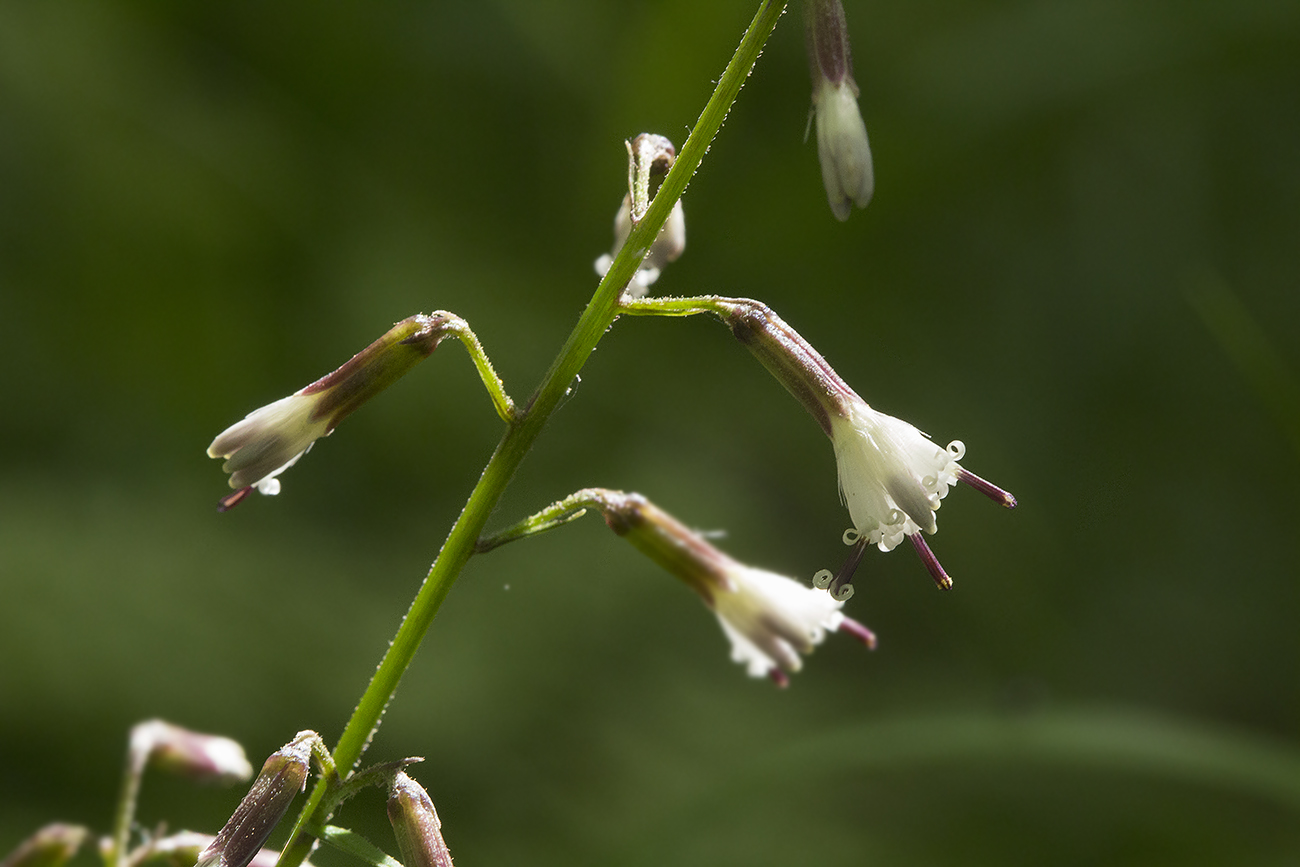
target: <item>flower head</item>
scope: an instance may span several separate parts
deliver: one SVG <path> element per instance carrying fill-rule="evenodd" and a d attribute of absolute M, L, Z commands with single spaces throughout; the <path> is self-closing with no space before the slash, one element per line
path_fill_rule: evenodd
<path fill-rule="evenodd" d="M 937 532 L 936 512 L 951 486 L 960 480 L 1007 508 L 1016 508 L 1013 495 L 968 471 L 958 463 L 964 456 L 965 446 L 957 440 L 942 448 L 910 423 L 874 410 L 856 394 L 807 341 L 764 304 L 742 299 L 724 299 L 722 316 L 737 337 L 806 408 L 832 440 L 836 456 L 841 495 L 850 512 L 854 528 L 844 535 L 846 543 L 857 547 L 840 574 L 819 573 L 818 586 L 831 589 L 838 599 L 848 599 L 852 574 L 867 542 L 889 552 L 907 536 L 938 585 L 948 590 L 953 583 L 919 533 Z"/>
<path fill-rule="evenodd" d="M 226 459 L 221 469 L 230 474 L 229 486 L 238 489 L 255 488 L 264 495 L 279 494 L 280 484 L 277 476 L 292 465 L 311 448 L 316 439 L 329 434 L 332 430 L 331 418 L 318 412 L 323 395 L 299 392 L 258 409 L 220 434 L 207 449 L 209 457 Z"/>
<path fill-rule="evenodd" d="M 318 438 L 330 434 L 340 421 L 428 356 L 459 319 L 442 312 L 430 316 L 418 315 L 403 320 L 337 370 L 292 395 L 256 410 L 217 436 L 207 450 L 209 457 L 226 459 L 222 470 L 231 474 L 229 485 L 237 491 L 221 500 L 219 508 L 223 511 L 235 505 L 254 489 L 265 495 L 277 495 L 281 487 L 277 477 L 306 453 Z"/>
<path fill-rule="evenodd" d="M 853 204 L 864 209 L 875 191 L 872 159 L 866 128 L 857 103 L 859 91 L 853 78 L 850 48 L 844 13 L 840 0 L 805 0 L 805 31 L 813 83 L 812 99 L 816 122 L 819 159 L 828 200 L 833 213 L 841 221 L 847 220 Z"/>
<path fill-rule="evenodd" d="M 923 530 L 932 535 L 937 529 L 935 512 L 962 470 L 958 462 L 964 455 L 964 444 L 955 440 L 945 449 L 909 423 L 875 410 L 859 399 L 848 403 L 845 416 L 831 416 L 832 438 L 837 461 L 840 490 L 856 530 L 882 551 L 890 551 L 907 535 L 913 535 Z"/>
<path fill-rule="evenodd" d="M 768 677 L 782 687 L 788 683 L 787 674 L 801 670 L 801 654 L 809 654 L 828 632 L 845 631 L 873 648 L 876 640 L 870 630 L 841 613 L 843 602 L 785 576 L 741 564 L 710 544 L 707 540 L 637 494 L 592 489 L 585 493 L 599 505 L 612 529 L 696 591 L 715 614 L 732 647 L 732 660 L 743 664 L 751 677 Z"/>
<path fill-rule="evenodd" d="M 786 672 L 798 672 L 802 666 L 801 654 L 808 654 L 823 641 L 826 633 L 837 631 L 847 619 L 841 611 L 842 602 L 782 575 L 747 566 L 733 561 L 712 593 L 712 608 L 732 646 L 731 660 L 744 665 L 750 677 L 769 677 L 783 684 Z"/>

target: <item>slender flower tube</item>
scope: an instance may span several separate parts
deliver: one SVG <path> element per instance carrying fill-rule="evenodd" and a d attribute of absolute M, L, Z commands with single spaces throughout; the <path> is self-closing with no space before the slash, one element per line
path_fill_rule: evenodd
<path fill-rule="evenodd" d="M 958 462 L 965 456 L 965 446 L 958 440 L 943 448 L 909 423 L 873 409 L 849 387 L 807 341 L 765 305 L 749 300 L 730 299 L 717 302 L 721 315 L 736 336 L 809 411 L 832 440 L 837 460 L 840 493 L 855 526 L 845 536 L 845 543 L 855 545 L 863 538 L 883 551 L 891 550 L 908 537 L 939 587 L 950 590 L 953 582 L 919 534 L 937 532 L 936 512 L 951 487 L 960 480 L 1007 508 L 1016 507 L 1015 497 L 963 468 Z M 851 581 L 851 570 L 835 578 L 835 588 L 841 589 Z"/>
<path fill-rule="evenodd" d="M 768 677 L 781 686 L 788 685 L 788 674 L 802 669 L 801 654 L 809 654 L 828 632 L 843 631 L 874 648 L 876 638 L 865 626 L 845 616 L 840 610 L 843 603 L 789 578 L 737 562 L 640 495 L 592 488 L 574 498 L 599 505 L 610 528 L 696 591 L 715 614 L 732 647 L 732 660 L 745 666 L 751 677 Z"/>
<path fill-rule="evenodd" d="M 404 867 L 453 867 L 452 858 L 441 832 L 441 823 L 427 791 L 404 772 L 398 772 L 393 779 L 387 804 L 387 810 L 398 844 Z"/>
<path fill-rule="evenodd" d="M 857 103 L 859 89 L 853 77 L 850 47 L 843 7 L 840 0 L 804 0 L 805 32 L 813 86 L 812 97 L 817 133 L 819 160 L 829 204 L 835 217 L 841 221 L 847 220 L 853 204 L 865 209 L 874 192 L 874 177 L 871 153 L 866 128 Z"/>
<path fill-rule="evenodd" d="M 238 490 L 219 501 L 222 511 L 234 506 L 255 489 L 266 495 L 277 495 L 280 489 L 279 475 L 305 454 L 318 438 L 330 434 L 340 421 L 432 353 L 458 320 L 448 314 L 436 313 L 431 316 L 416 315 L 397 323 L 384 335 L 337 370 L 292 395 L 258 409 L 216 437 L 206 452 L 211 458 L 226 458 L 222 470 L 230 473 L 229 486 Z"/>

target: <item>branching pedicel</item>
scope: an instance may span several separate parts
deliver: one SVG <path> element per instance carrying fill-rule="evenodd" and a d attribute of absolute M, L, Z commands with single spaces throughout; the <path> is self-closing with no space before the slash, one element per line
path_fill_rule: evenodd
<path fill-rule="evenodd" d="M 869 543 L 887 552 L 908 537 L 941 589 L 953 583 L 921 536 L 937 532 L 936 511 L 954 483 L 964 482 L 1009 508 L 1015 498 L 961 467 L 965 446 L 956 441 L 943 448 L 910 424 L 871 408 L 803 337 L 760 301 L 711 295 L 691 298 L 642 298 L 685 247 L 685 223 L 680 198 L 785 6 L 764 1 L 680 154 L 663 136 L 644 134 L 628 142 L 628 191 L 615 218 L 615 250 L 596 261 L 601 285 L 531 399 L 516 405 L 465 320 L 444 310 L 403 320 L 337 370 L 292 395 L 249 414 L 215 438 L 207 454 L 223 460 L 233 492 L 220 500 L 220 510 L 232 508 L 255 490 L 268 495 L 280 492 L 279 476 L 351 413 L 427 357 L 449 336 L 466 346 L 506 431 L 332 753 L 314 732 L 304 731 L 270 757 L 234 815 L 215 837 L 189 834 L 153 838 L 132 849 L 129 844 L 136 793 L 145 765 L 171 762 L 194 772 L 246 778 L 252 772 L 237 744 L 154 721 L 135 729 L 114 835 L 101 846 L 106 867 L 128 867 L 158 859 L 186 867 L 239 867 L 275 856 L 261 846 L 317 764 L 318 779 L 277 862 L 284 867 L 299 865 L 320 839 L 378 867 L 401 865 L 355 833 L 326 824 L 339 805 L 363 786 L 389 787 L 389 813 L 406 867 L 441 867 L 452 864 L 431 799 L 404 771 L 416 758 L 353 771 L 449 588 L 469 557 L 568 523 L 595 508 L 612 530 L 695 591 L 714 614 L 746 672 L 784 685 L 826 633 L 844 631 L 874 649 L 876 636 L 841 610 L 853 592 L 852 577 Z M 485 537 L 487 518 L 527 451 L 603 334 L 622 315 L 691 316 L 701 312 L 715 315 L 809 411 L 835 447 L 841 495 L 853 521 L 843 540 L 854 548 L 841 570 L 817 572 L 813 586 L 735 561 L 640 494 L 586 487 L 507 529 Z M 871 157 L 852 74 L 845 16 L 839 0 L 804 0 L 821 171 L 832 212 L 841 221 L 869 202 L 875 185 Z M 25 843 L 1 867 L 59 866 L 81 843 L 86 829 L 52 825 Z"/>

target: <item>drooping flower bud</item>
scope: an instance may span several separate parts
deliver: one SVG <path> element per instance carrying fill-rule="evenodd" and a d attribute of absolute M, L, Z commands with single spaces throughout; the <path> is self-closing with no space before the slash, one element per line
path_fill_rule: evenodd
<path fill-rule="evenodd" d="M 840 0 L 804 0 L 805 30 L 813 88 L 812 99 L 817 131 L 819 159 L 829 204 L 835 217 L 842 221 L 847 220 L 853 204 L 864 209 L 871 199 L 874 189 L 874 172 L 866 128 L 857 103 L 859 88 L 854 80 L 849 40 L 843 7 Z"/>
<path fill-rule="evenodd" d="M 404 772 L 398 772 L 393 779 L 387 804 L 387 810 L 398 844 L 404 867 L 453 867 L 452 857 L 441 833 L 441 824 L 433 804 L 425 789 Z"/>
<path fill-rule="evenodd" d="M 644 133 L 627 143 L 629 162 L 629 191 L 614 218 L 614 242 L 611 253 L 601 255 L 595 262 L 596 272 L 603 277 L 634 227 L 643 217 L 655 192 L 675 160 L 675 149 L 671 141 L 662 136 Z M 629 296 L 635 298 L 643 296 L 658 278 L 663 268 L 682 254 L 686 241 L 684 217 L 681 201 L 678 200 L 626 290 Z"/>
<path fill-rule="evenodd" d="M 266 495 L 278 494 L 281 486 L 277 477 L 307 452 L 318 438 L 330 434 L 340 421 L 405 374 L 420 361 L 429 356 L 446 335 L 449 315 L 415 315 L 396 324 L 384 335 L 337 370 L 288 397 L 258 409 L 217 436 L 207 450 L 211 458 L 226 458 L 222 470 L 231 474 L 229 484 L 237 492 L 222 499 L 219 508 L 223 511 L 243 500 L 254 488 Z"/>
<path fill-rule="evenodd" d="M 828 632 L 843 631 L 874 648 L 876 638 L 867 628 L 841 613 L 842 602 L 785 576 L 739 563 L 640 495 L 599 489 L 585 491 L 601 508 L 609 527 L 696 591 L 715 614 L 732 647 L 732 660 L 744 665 L 750 677 L 768 677 L 781 686 L 788 684 L 788 674 L 802 669 L 801 654 L 809 654 Z"/>
<path fill-rule="evenodd" d="M 198 858 L 196 867 L 247 867 L 259 853 L 264 843 L 287 810 L 294 797 L 305 788 L 313 744 L 320 744 L 320 736 L 312 731 L 302 731 L 290 742 L 269 757 L 246 795 L 230 819 Z"/>
<path fill-rule="evenodd" d="M 195 732 L 156 718 L 133 726 L 130 736 L 131 763 L 137 762 L 199 780 L 228 783 L 246 780 L 252 776 L 253 770 L 240 743 L 226 737 Z"/>
<path fill-rule="evenodd" d="M 42 828 L 24 841 L 0 862 L 0 867 L 60 867 L 71 859 L 81 847 L 90 832 L 85 827 L 61 823 L 52 823 Z"/>

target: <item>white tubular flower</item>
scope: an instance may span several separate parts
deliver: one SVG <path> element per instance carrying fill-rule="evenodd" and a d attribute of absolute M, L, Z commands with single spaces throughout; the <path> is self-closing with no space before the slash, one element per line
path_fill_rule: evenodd
<path fill-rule="evenodd" d="M 816 122 L 819 160 L 829 204 L 834 215 L 840 221 L 848 220 L 853 203 L 864 209 L 872 198 L 874 187 L 873 163 L 866 128 L 857 103 L 859 91 L 853 78 L 850 46 L 843 8 L 840 0 L 805 0 L 805 31 L 813 86 L 812 99 Z"/>
<path fill-rule="evenodd" d="M 856 549 L 840 573 L 819 572 L 813 582 L 843 600 L 852 595 L 851 579 L 866 544 L 875 544 L 882 551 L 892 550 L 907 536 L 939 587 L 950 590 L 952 581 L 921 536 L 921 531 L 932 534 L 938 529 L 935 514 L 950 487 L 960 480 L 1006 508 L 1017 507 L 1013 495 L 966 470 L 959 463 L 966 451 L 960 440 L 941 448 L 913 425 L 872 409 L 839 376 L 815 349 L 766 305 L 745 299 L 718 299 L 719 315 L 760 362 L 805 406 L 832 441 L 837 459 L 840 492 L 855 525 L 843 538 Z"/>
<path fill-rule="evenodd" d="M 331 416 L 317 417 L 317 410 L 323 395 L 297 393 L 256 410 L 217 436 L 207 450 L 209 457 L 226 459 L 221 469 L 230 474 L 229 486 L 236 489 L 255 488 L 264 495 L 279 494 L 280 484 L 277 476 L 292 465 L 311 448 L 315 440 L 331 433 Z"/>
<path fill-rule="evenodd" d="M 932 535 L 937 529 L 935 513 L 950 487 L 956 483 L 962 467 L 957 463 L 964 455 L 964 444 L 954 440 L 945 450 L 910 423 L 876 411 L 859 399 L 848 403 L 846 416 L 831 416 L 831 436 L 837 460 L 840 490 L 857 532 L 883 551 L 891 551 L 907 535 L 913 535 L 923 530 Z"/>
<path fill-rule="evenodd" d="M 841 613 L 843 602 L 785 576 L 740 564 L 640 495 L 602 489 L 588 489 L 576 495 L 573 502 L 600 507 L 610 527 L 697 592 L 716 616 L 732 647 L 731 659 L 744 665 L 750 677 L 767 677 L 780 686 L 788 685 L 788 674 L 802 669 L 801 654 L 809 654 L 828 632 L 844 631 L 874 649 L 875 637 L 866 627 Z"/>
<path fill-rule="evenodd" d="M 428 316 L 418 315 L 403 320 L 337 370 L 292 395 L 256 410 L 218 435 L 206 451 L 210 458 L 224 458 L 223 471 L 230 473 L 229 485 L 237 491 L 221 499 L 218 509 L 224 511 L 239 503 L 254 489 L 267 496 L 280 493 L 278 475 L 302 457 L 320 437 L 330 434 L 340 421 L 432 353 L 442 339 L 463 320 L 442 311 Z"/>
<path fill-rule="evenodd" d="M 750 677 L 769 677 L 784 686 L 786 672 L 798 672 L 802 666 L 801 654 L 807 654 L 823 641 L 827 632 L 837 631 L 847 618 L 840 610 L 843 604 L 826 594 L 781 575 L 733 562 L 714 592 L 711 606 L 732 646 L 731 660 L 744 665 Z"/>

